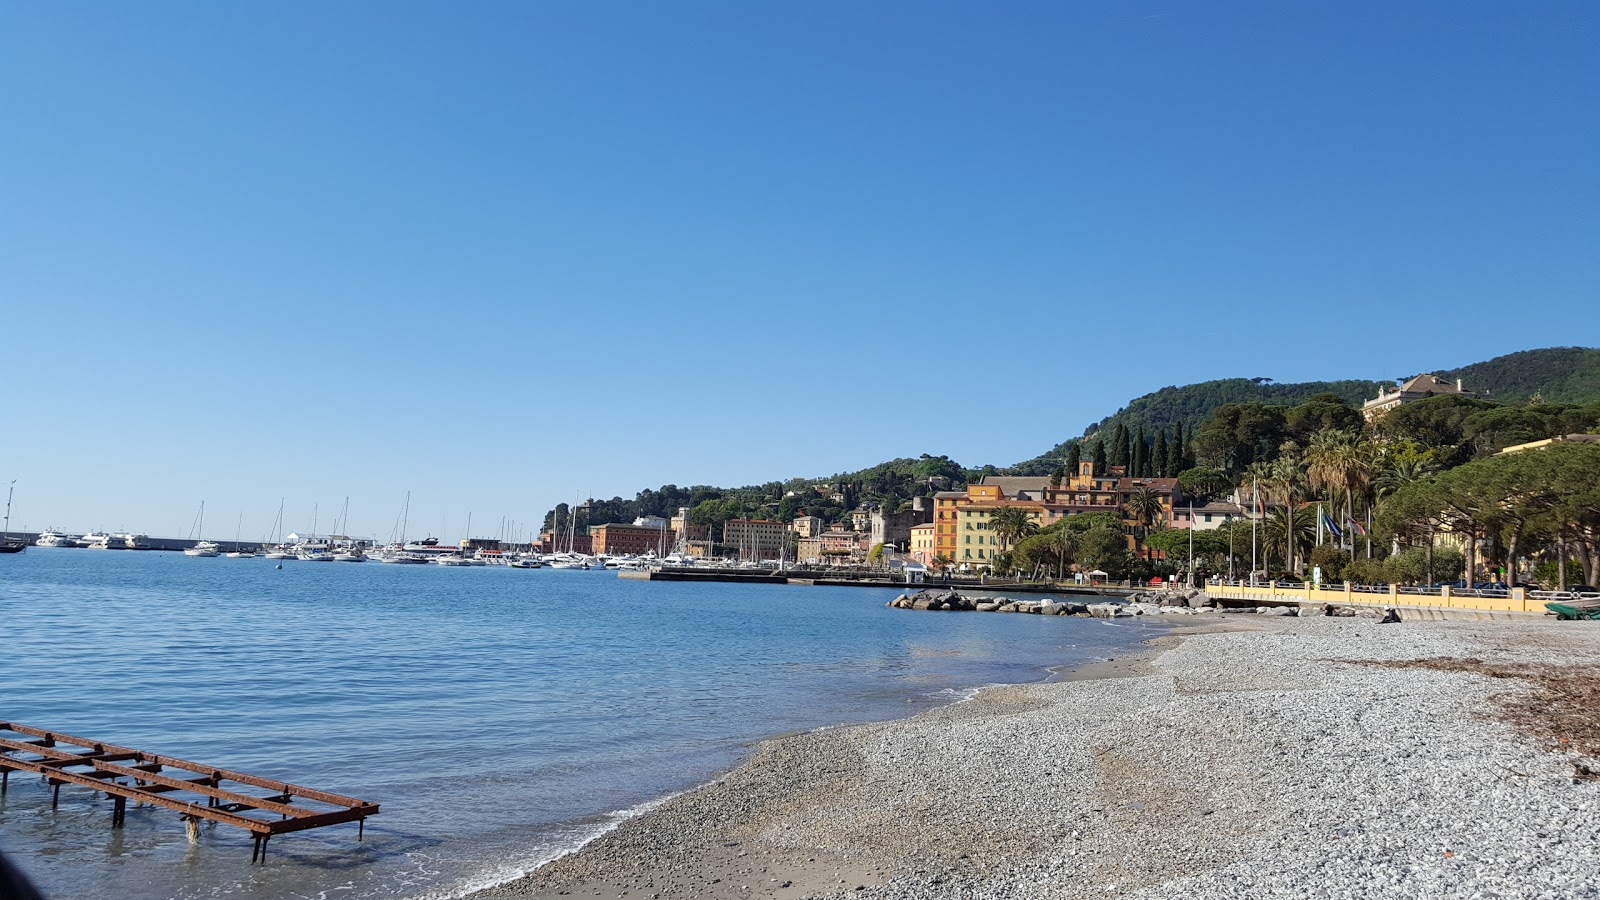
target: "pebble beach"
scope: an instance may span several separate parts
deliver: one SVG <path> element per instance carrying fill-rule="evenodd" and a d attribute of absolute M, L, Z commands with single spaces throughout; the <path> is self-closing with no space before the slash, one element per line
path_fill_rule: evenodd
<path fill-rule="evenodd" d="M 1595 778 L 1599 714 L 1591 688 L 1600 680 L 1600 627 L 1551 619 L 1378 623 L 1368 618 L 1208 615 L 1190 617 L 1143 653 L 1075 670 L 1049 682 L 985 689 L 972 699 L 892 722 L 825 729 L 766 741 L 741 765 L 712 782 L 667 800 L 573 853 L 477 897 L 676 898 L 808 897 L 901 898 L 1254 897 L 1600 898 L 1600 779 Z"/>

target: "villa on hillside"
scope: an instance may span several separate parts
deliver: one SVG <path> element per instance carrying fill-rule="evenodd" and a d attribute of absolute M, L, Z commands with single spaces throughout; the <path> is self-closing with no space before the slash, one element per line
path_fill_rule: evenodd
<path fill-rule="evenodd" d="M 1369 423 L 1374 421 L 1393 409 L 1406 403 L 1441 395 L 1452 395 L 1472 399 L 1480 397 L 1477 393 L 1466 390 L 1459 379 L 1453 383 L 1444 380 L 1433 374 L 1421 374 L 1394 388 L 1381 388 L 1377 397 L 1362 404 L 1362 414 Z"/>

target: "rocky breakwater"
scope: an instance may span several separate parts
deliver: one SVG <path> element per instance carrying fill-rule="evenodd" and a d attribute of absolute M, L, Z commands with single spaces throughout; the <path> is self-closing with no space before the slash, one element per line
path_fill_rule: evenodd
<path fill-rule="evenodd" d="M 1122 600 L 1089 603 L 1075 600 L 1033 599 L 1017 600 L 1001 596 L 965 596 L 950 590 L 939 591 L 925 590 L 912 594 L 903 594 L 888 602 L 888 606 L 901 609 L 993 612 L 1109 618 L 1158 614 L 1248 614 L 1297 617 L 1353 617 L 1375 619 L 1382 623 L 1399 622 L 1400 618 L 1396 609 L 1374 606 L 1339 606 L 1331 604 L 1281 605 L 1238 605 L 1220 606 L 1202 591 L 1190 589 L 1159 591 L 1133 594 Z"/>
<path fill-rule="evenodd" d="M 1132 595 L 1123 601 L 1086 602 L 1074 600 L 1037 599 L 1013 599 L 1001 596 L 965 596 L 955 591 L 922 590 L 914 594 L 903 594 L 888 602 L 889 607 L 914 610 L 991 612 L 1111 618 L 1153 614 L 1191 614 L 1216 611 L 1212 600 L 1199 590 L 1154 592 Z"/>

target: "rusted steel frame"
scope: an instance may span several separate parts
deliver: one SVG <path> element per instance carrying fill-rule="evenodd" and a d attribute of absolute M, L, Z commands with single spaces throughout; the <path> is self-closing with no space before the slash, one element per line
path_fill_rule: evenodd
<path fill-rule="evenodd" d="M 214 807 L 192 802 L 180 801 L 115 783 L 107 783 L 86 775 L 44 767 L 26 761 L 11 759 L 6 764 L 43 775 L 55 783 L 71 783 L 89 787 L 98 792 L 131 797 L 197 817 L 235 825 L 259 833 L 271 833 L 276 822 L 259 820 L 226 812 Z M 281 822 L 293 822 L 298 820 L 289 819 Z"/>
<path fill-rule="evenodd" d="M 306 815 L 296 818 L 273 820 L 262 820 L 194 802 L 172 799 L 140 787 L 102 781 L 94 775 L 67 771 L 45 766 L 40 762 L 21 760 L 0 755 L 0 763 L 45 776 L 53 782 L 78 784 L 117 797 L 129 798 L 165 807 L 188 815 L 235 825 L 259 834 L 287 833 L 353 821 L 362 821 L 365 817 L 378 813 L 377 805 L 372 805 L 321 812 L 302 810 Z"/>
<path fill-rule="evenodd" d="M 99 742 L 57 732 L 50 732 L 11 722 L 0 722 L 0 731 L 7 730 L 49 740 L 102 751 L 134 753 L 148 761 L 197 773 L 211 774 L 217 778 L 264 788 L 337 806 L 349 807 L 372 806 L 359 799 L 250 775 L 193 762 Z"/>
<path fill-rule="evenodd" d="M 225 790 L 204 782 L 213 780 L 213 776 L 203 776 L 200 781 L 180 779 L 165 775 L 72 756 L 67 751 L 41 747 L 30 751 L 50 755 L 50 759 L 37 761 L 38 771 L 62 771 L 67 767 L 77 765 L 93 766 L 95 773 L 70 773 L 87 778 L 127 777 L 244 805 L 253 808 L 299 818 L 318 814 L 316 810 L 279 803 L 261 798 Z M 19 742 L 0 739 L 0 749 Z M 123 786 L 128 790 L 143 793 L 138 786 Z M 5 754 L 0 753 L 0 758 L 7 758 Z"/>

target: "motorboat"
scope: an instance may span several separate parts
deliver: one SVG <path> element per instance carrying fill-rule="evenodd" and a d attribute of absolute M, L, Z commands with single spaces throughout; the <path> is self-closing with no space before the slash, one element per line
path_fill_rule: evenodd
<path fill-rule="evenodd" d="M 214 542 L 201 540 L 193 546 L 182 551 L 186 556 L 197 557 L 213 558 L 221 555 L 220 545 Z"/>
<path fill-rule="evenodd" d="M 470 561 L 464 557 L 453 555 L 441 555 L 433 558 L 429 561 L 437 565 L 455 567 L 462 567 L 471 565 Z"/>
<path fill-rule="evenodd" d="M 359 548 L 353 547 L 340 550 L 332 555 L 333 561 L 338 562 L 354 562 L 358 563 L 367 561 L 366 555 Z"/>
<path fill-rule="evenodd" d="M 544 566 L 543 562 L 535 556 L 530 555 L 511 558 L 507 560 L 507 565 L 512 568 L 525 569 L 538 569 Z"/>
<path fill-rule="evenodd" d="M 77 546 L 87 548 L 93 547 L 100 549 L 105 549 L 112 538 L 110 534 L 97 531 L 92 531 L 73 540 Z"/>
<path fill-rule="evenodd" d="M 280 560 L 295 559 L 296 555 L 294 551 L 288 548 L 281 546 L 277 546 L 267 551 L 264 555 L 265 558 L 273 560 Z"/>
<path fill-rule="evenodd" d="M 224 554 L 225 558 L 255 558 L 259 555 L 254 552 L 240 551 L 234 551 Z"/>
<path fill-rule="evenodd" d="M 119 546 L 125 549 L 136 550 L 150 550 L 151 546 L 147 535 L 131 533 L 120 533 L 111 535 L 112 546 Z"/>
<path fill-rule="evenodd" d="M 75 547 L 75 538 L 69 534 L 47 530 L 39 535 L 35 542 L 35 546 L 44 547 Z"/>
<path fill-rule="evenodd" d="M 334 556 L 325 545 L 304 545 L 296 552 L 295 558 L 302 561 L 319 562 L 333 562 Z"/>

